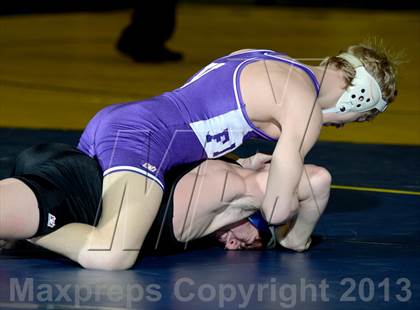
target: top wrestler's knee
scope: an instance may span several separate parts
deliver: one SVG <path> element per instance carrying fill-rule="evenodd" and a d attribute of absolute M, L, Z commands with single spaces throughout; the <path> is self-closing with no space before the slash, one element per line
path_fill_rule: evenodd
<path fill-rule="evenodd" d="M 135 263 L 139 252 L 131 250 L 129 251 L 91 251 L 84 249 L 79 255 L 78 261 L 81 266 L 86 269 L 103 270 L 113 271 L 130 269 Z"/>

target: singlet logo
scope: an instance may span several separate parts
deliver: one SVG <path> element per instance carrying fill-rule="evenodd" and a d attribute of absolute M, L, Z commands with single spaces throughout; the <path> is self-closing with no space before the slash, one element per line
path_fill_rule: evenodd
<path fill-rule="evenodd" d="M 48 214 L 48 221 L 47 226 L 51 228 L 54 228 L 56 225 L 56 217 L 53 215 L 49 213 Z"/>
<path fill-rule="evenodd" d="M 208 143 L 214 141 L 220 144 L 224 144 L 230 141 L 229 131 L 227 127 L 226 129 L 225 129 L 221 132 L 214 135 L 208 134 L 206 136 L 206 143 Z M 236 148 L 236 144 L 232 142 L 232 144 L 218 151 L 214 151 L 213 153 L 213 157 L 217 157 L 227 152 Z"/>
<path fill-rule="evenodd" d="M 215 158 L 231 151 L 241 145 L 247 133 L 253 131 L 242 115 L 242 111 L 238 109 L 204 120 L 193 122 L 189 124 L 192 129 L 199 140 L 206 153 L 208 158 Z"/>
<path fill-rule="evenodd" d="M 152 172 L 154 172 L 158 169 L 156 167 L 148 163 L 144 163 L 142 166 L 148 170 Z"/>

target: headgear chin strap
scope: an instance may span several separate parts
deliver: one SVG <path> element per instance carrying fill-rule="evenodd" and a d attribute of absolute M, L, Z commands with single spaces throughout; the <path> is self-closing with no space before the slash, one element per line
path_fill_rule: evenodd
<path fill-rule="evenodd" d="M 352 85 L 348 87 L 341 97 L 338 100 L 335 107 L 322 110 L 323 113 L 336 113 L 359 112 L 365 112 L 375 108 L 382 112 L 386 110 L 387 104 L 385 100 L 383 100 L 380 87 L 376 80 L 368 73 L 359 59 L 353 55 L 348 53 L 343 53 L 337 56 L 338 57 L 344 59 L 352 65 L 356 69 L 356 74 L 352 82 Z"/>

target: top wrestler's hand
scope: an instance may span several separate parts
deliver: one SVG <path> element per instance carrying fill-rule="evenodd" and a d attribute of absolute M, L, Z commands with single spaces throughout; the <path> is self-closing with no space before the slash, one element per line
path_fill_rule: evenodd
<path fill-rule="evenodd" d="M 291 238 L 287 238 L 287 237 L 278 242 L 280 245 L 285 248 L 299 252 L 305 251 L 306 250 L 310 247 L 312 240 L 313 239 L 309 238 L 305 241 L 307 242 L 294 242 L 289 239 Z"/>
<path fill-rule="evenodd" d="M 262 153 L 256 153 L 256 154 L 250 157 L 246 158 L 241 158 L 236 161 L 244 168 L 255 170 L 258 170 L 264 167 L 267 162 L 271 161 L 272 155 L 270 155 Z"/>

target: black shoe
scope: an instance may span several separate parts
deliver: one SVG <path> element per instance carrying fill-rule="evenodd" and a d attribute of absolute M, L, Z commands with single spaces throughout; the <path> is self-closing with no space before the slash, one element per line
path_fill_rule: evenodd
<path fill-rule="evenodd" d="M 167 47 L 163 47 L 158 49 L 148 49 L 136 50 L 129 54 L 132 59 L 137 62 L 153 63 L 168 62 L 174 62 L 182 60 L 183 56 L 182 53 L 172 51 L 166 48 Z"/>
<path fill-rule="evenodd" d="M 133 40 L 129 40 L 123 35 L 119 40 L 116 47 L 119 51 L 126 55 L 130 57 L 137 62 L 149 62 L 153 63 L 166 62 L 172 61 L 170 62 L 180 61 L 183 57 L 182 53 L 172 51 L 163 46 L 150 48 L 150 47 L 140 46 L 133 44 Z"/>

